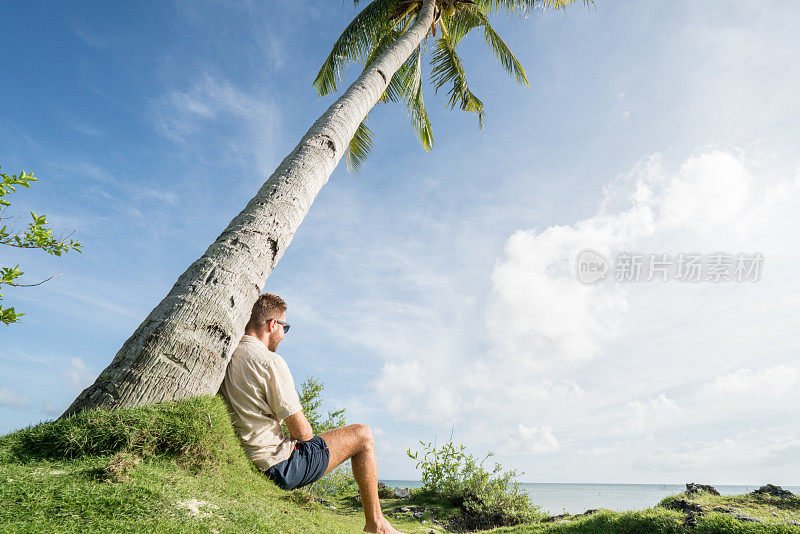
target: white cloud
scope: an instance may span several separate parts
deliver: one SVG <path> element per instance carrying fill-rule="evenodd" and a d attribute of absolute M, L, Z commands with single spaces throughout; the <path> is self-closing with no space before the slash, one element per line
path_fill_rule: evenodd
<path fill-rule="evenodd" d="M 632 401 L 627 404 L 628 414 L 628 418 L 624 427 L 626 430 L 630 430 L 642 432 L 650 428 L 655 424 L 663 421 L 666 415 L 678 411 L 677 405 L 662 393 L 655 398 L 646 401 L 636 400 Z"/>
<path fill-rule="evenodd" d="M 273 133 L 277 128 L 278 113 L 271 101 L 263 95 L 250 94 L 222 78 L 206 74 L 185 90 L 170 90 L 154 102 L 154 120 L 156 129 L 160 134 L 182 144 L 193 137 L 193 145 L 198 145 L 198 137 L 213 124 L 215 139 L 215 158 L 224 156 L 239 161 L 243 155 L 252 159 L 262 174 L 272 162 Z M 221 136 L 228 140 L 225 144 L 218 141 Z"/>
<path fill-rule="evenodd" d="M 148 189 L 140 192 L 137 196 L 137 198 L 142 199 L 146 199 L 151 198 L 174 206 L 179 199 L 179 195 L 173 192 L 167 191 L 161 191 L 152 189 Z"/>
<path fill-rule="evenodd" d="M 19 408 L 29 405 L 29 399 L 24 397 L 9 389 L 5 388 L 0 388 L 0 407 Z"/>
<path fill-rule="evenodd" d="M 84 361 L 80 358 L 73 358 L 70 363 L 70 366 L 62 371 L 61 376 L 74 390 L 80 390 L 86 387 L 95 379 L 96 375 L 87 368 Z"/>
<path fill-rule="evenodd" d="M 533 455 L 550 453 L 558 451 L 560 447 L 559 443 L 550 426 L 545 426 L 529 428 L 520 423 L 509 437 L 509 450 L 513 453 L 528 455 Z"/>
<path fill-rule="evenodd" d="M 433 423 L 443 423 L 450 422 L 457 418 L 459 411 L 451 391 L 444 385 L 438 385 L 426 382 L 422 375 L 422 367 L 418 361 L 411 361 L 398 364 L 390 363 L 385 365 L 379 377 L 373 384 L 374 391 L 384 402 L 392 415 L 402 421 L 421 421 Z"/>
<path fill-rule="evenodd" d="M 784 365 L 780 365 L 757 371 L 750 368 L 742 368 L 720 377 L 706 387 L 705 393 L 710 396 L 719 397 L 735 396 L 740 397 L 765 397 L 778 398 L 788 391 L 797 383 L 800 376 L 800 370 Z"/>
<path fill-rule="evenodd" d="M 698 470 L 714 468 L 731 468 L 749 466 L 782 465 L 795 462 L 800 450 L 800 435 L 776 436 L 763 435 L 756 431 L 750 431 L 716 441 L 701 441 L 693 443 L 685 443 L 672 449 L 660 449 L 639 459 L 636 463 L 641 469 L 675 471 Z"/>
<path fill-rule="evenodd" d="M 353 327 L 336 339 L 367 348 L 364 362 L 377 359 L 381 365 L 359 415 L 373 419 L 390 434 L 381 439 L 397 439 L 381 417 L 427 426 L 433 434 L 455 425 L 457 439 L 476 449 L 503 451 L 511 433 L 521 446 L 525 432 L 540 434 L 529 450 L 546 450 L 547 433 L 557 437 L 559 461 L 580 463 L 603 458 L 626 461 L 630 451 L 647 452 L 703 431 L 706 441 L 730 431 L 741 418 L 781 417 L 775 408 L 762 403 L 739 407 L 700 395 L 724 369 L 767 369 L 779 366 L 797 345 L 791 318 L 799 282 L 792 269 L 800 259 L 800 251 L 785 246 L 800 229 L 794 210 L 800 199 L 800 185 L 793 167 L 736 152 L 707 151 L 688 158 L 668 170 L 660 156 L 647 157 L 629 173 L 609 183 L 595 213 L 573 223 L 513 232 L 498 262 L 478 269 L 470 261 L 473 251 L 445 249 L 449 260 L 443 265 L 439 242 L 435 253 L 426 253 L 413 244 L 382 243 L 368 231 L 363 255 L 346 247 L 341 251 L 342 280 L 368 294 L 344 312 Z M 770 269 L 757 284 L 619 283 L 611 279 L 588 287 L 575 279 L 575 254 L 588 247 L 611 257 L 621 251 L 664 253 L 728 251 L 762 252 Z M 305 297 L 310 319 L 324 328 L 323 314 L 313 297 Z M 523 458 L 514 459 L 532 478 L 543 471 Z M 800 396 L 790 388 L 784 391 L 782 413 Z M 715 186 L 726 189 L 719 199 L 721 213 L 705 214 L 716 209 Z M 775 334 L 766 343 L 762 334 L 768 324 Z"/>
<path fill-rule="evenodd" d="M 616 337 L 629 309 L 629 288 L 621 284 L 604 283 L 588 286 L 576 283 L 573 266 L 578 252 L 587 248 L 598 250 L 613 261 L 614 252 L 637 252 L 647 245 L 658 247 L 643 252 L 660 253 L 694 252 L 702 243 L 711 248 L 700 251 L 707 254 L 728 246 L 764 246 L 774 242 L 774 236 L 767 242 L 746 238 L 789 231 L 793 201 L 800 198 L 800 181 L 793 179 L 768 180 L 757 185 L 743 155 L 713 151 L 690 158 L 672 175 L 663 168 L 660 156 L 649 157 L 630 174 L 617 179 L 604 190 L 605 196 L 597 215 L 568 226 L 552 226 L 543 230 L 519 230 L 507 240 L 504 256 L 492 273 L 493 297 L 489 315 L 497 353 L 537 358 L 545 355 L 568 359 L 597 356 L 604 341 Z M 614 275 L 613 268 L 605 282 L 610 282 Z M 734 249 L 729 252 L 752 252 Z"/>

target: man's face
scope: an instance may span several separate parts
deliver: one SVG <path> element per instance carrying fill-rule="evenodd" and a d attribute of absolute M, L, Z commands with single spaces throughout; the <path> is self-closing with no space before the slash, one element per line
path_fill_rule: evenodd
<path fill-rule="evenodd" d="M 269 332 L 267 347 L 270 351 L 274 352 L 277 350 L 278 344 L 285 338 L 284 326 L 274 321 L 270 321 L 269 324 L 273 330 Z M 286 322 L 286 316 L 284 311 L 276 318 Z"/>

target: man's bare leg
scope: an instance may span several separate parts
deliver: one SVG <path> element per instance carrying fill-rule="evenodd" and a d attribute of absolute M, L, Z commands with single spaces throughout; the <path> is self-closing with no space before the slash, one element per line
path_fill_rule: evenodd
<path fill-rule="evenodd" d="M 377 480 L 377 464 L 374 447 L 374 441 L 372 433 L 368 425 L 354 424 L 332 430 L 321 434 L 329 449 L 330 455 L 326 474 L 345 461 L 351 459 L 353 475 L 359 487 L 366 522 L 364 532 L 386 534 L 400 533 L 392 527 L 382 514 L 378 495 Z"/>

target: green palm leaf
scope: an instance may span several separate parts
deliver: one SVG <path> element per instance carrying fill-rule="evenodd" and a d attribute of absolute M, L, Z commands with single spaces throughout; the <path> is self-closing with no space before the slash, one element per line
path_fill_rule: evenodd
<path fill-rule="evenodd" d="M 374 134 L 366 124 L 366 117 L 358 127 L 352 139 L 350 140 L 346 154 L 346 162 L 348 171 L 358 173 L 372 148 L 374 144 Z"/>
<path fill-rule="evenodd" d="M 421 144 L 426 151 L 430 151 L 433 145 L 433 136 L 432 127 L 424 104 L 422 92 L 422 71 L 421 64 L 422 54 L 421 47 L 418 47 L 412 55 L 410 59 L 414 59 L 414 67 L 411 69 L 409 81 L 409 93 L 406 103 L 408 109 L 408 113 L 415 131 Z"/>
<path fill-rule="evenodd" d="M 346 64 L 356 62 L 365 63 L 369 53 L 384 34 L 389 24 L 389 15 L 399 0 L 374 0 L 367 5 L 349 24 L 334 44 L 332 50 L 320 69 L 313 83 L 320 96 L 326 95 L 336 91 L 337 83 L 341 78 L 341 70 Z"/>
<path fill-rule="evenodd" d="M 477 27 L 483 28 L 485 42 L 505 71 L 521 85 L 530 86 L 524 69 L 511 50 L 490 24 L 488 14 L 500 13 L 528 16 L 536 9 L 563 9 L 579 0 L 436 0 L 439 11 L 434 25 L 441 25 L 443 36 L 434 40 L 430 63 L 432 67 L 430 78 L 437 94 L 442 87 L 448 86 L 446 108 L 476 112 L 479 128 L 483 127 L 484 111 L 483 104 L 468 87 L 465 70 L 456 50 L 461 40 Z M 341 71 L 348 63 L 362 63 L 365 70 L 385 51 L 397 42 L 415 18 L 421 4 L 419 0 L 353 0 L 354 7 L 366 2 L 366 7 L 353 19 L 336 42 L 313 82 L 320 96 L 336 91 Z M 424 148 L 430 150 L 434 142 L 431 124 L 423 99 L 421 63 L 423 52 L 428 53 L 428 38 L 415 50 L 393 75 L 378 102 L 403 102 L 416 135 Z M 374 134 L 366 125 L 366 118 L 358 127 L 348 146 L 346 158 L 348 170 L 358 172 L 373 146 Z M 594 4 L 594 0 L 580 0 L 586 5 Z"/>
<path fill-rule="evenodd" d="M 478 16 L 476 12 L 481 9 L 477 7 L 472 8 L 465 8 L 458 11 L 451 16 L 445 19 L 447 31 L 450 37 L 450 42 L 455 46 L 473 29 L 482 25 L 482 20 Z"/>
<path fill-rule="evenodd" d="M 510 15 L 522 14 L 523 15 L 528 15 L 537 8 L 548 9 L 563 9 L 575 2 L 575 0 L 475 0 L 479 7 L 486 13 L 492 13 L 501 12 Z M 585 4 L 593 3 L 593 0 L 584 0 Z"/>
<path fill-rule="evenodd" d="M 513 75 L 519 84 L 530 87 L 523 67 L 511 51 L 503 40 L 495 31 L 491 25 L 487 16 L 479 9 L 474 9 L 474 14 L 479 20 L 484 29 L 484 34 L 487 46 L 491 48 L 494 54 L 498 59 L 503 67 L 509 75 Z"/>
<path fill-rule="evenodd" d="M 432 127 L 423 100 L 421 87 L 409 101 L 408 105 L 410 118 L 414 129 L 421 144 L 426 151 L 430 151 L 434 143 Z"/>
<path fill-rule="evenodd" d="M 413 57 L 409 57 L 393 76 L 381 97 L 379 102 L 396 102 L 402 99 L 407 93 L 405 88 L 409 82 L 409 75 L 413 61 Z M 384 35 L 375 45 L 365 62 L 364 71 L 390 46 L 402 35 L 402 31 L 393 29 L 389 29 Z"/>
<path fill-rule="evenodd" d="M 446 108 L 453 109 L 457 104 L 462 110 L 475 112 L 478 116 L 479 128 L 483 127 L 484 112 L 482 103 L 469 89 L 462 63 L 449 39 L 445 36 L 436 40 L 433 55 L 431 62 L 432 66 L 431 79 L 437 92 L 445 85 L 451 85 L 448 93 L 449 99 Z"/>

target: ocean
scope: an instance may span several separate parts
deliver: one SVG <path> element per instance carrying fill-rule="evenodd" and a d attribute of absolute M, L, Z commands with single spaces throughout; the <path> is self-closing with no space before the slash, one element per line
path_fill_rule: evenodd
<path fill-rule="evenodd" d="M 664 497 L 685 491 L 685 484 L 581 484 L 559 483 L 524 483 L 520 485 L 529 493 L 534 503 L 550 514 L 555 515 L 563 513 L 578 514 L 590 509 L 602 508 L 620 512 L 645 509 L 657 505 Z M 717 485 L 713 486 L 723 495 L 731 495 L 747 493 L 759 488 L 760 485 Z M 422 484 L 418 481 L 400 480 L 383 480 L 384 483 L 393 488 L 397 486 L 401 487 L 416 488 Z M 784 486 L 784 488 L 800 495 L 800 486 Z"/>

